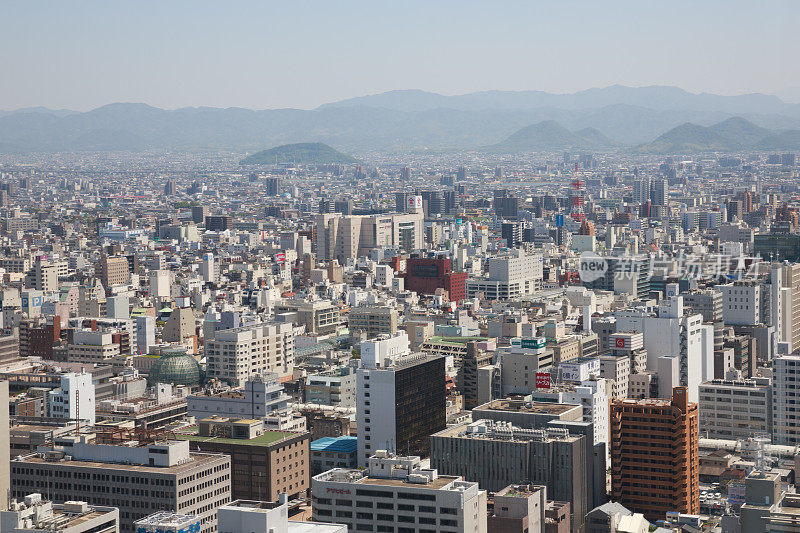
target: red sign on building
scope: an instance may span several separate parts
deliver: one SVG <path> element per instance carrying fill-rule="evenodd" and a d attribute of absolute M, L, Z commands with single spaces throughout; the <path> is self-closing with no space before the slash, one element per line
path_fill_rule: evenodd
<path fill-rule="evenodd" d="M 536 389 L 542 388 L 549 389 L 551 386 L 551 374 L 544 372 L 537 372 L 535 376 Z"/>

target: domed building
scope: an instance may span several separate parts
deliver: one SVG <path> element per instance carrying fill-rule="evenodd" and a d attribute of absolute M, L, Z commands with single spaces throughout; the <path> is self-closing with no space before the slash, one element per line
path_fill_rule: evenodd
<path fill-rule="evenodd" d="M 164 350 L 163 354 L 151 367 L 147 380 L 148 386 L 152 386 L 158 383 L 165 383 L 195 387 L 202 385 L 205 379 L 205 373 L 197 361 L 183 349 L 176 348 L 172 349 Z"/>

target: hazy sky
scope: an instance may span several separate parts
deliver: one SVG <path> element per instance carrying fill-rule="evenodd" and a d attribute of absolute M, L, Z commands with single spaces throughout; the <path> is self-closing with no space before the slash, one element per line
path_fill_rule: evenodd
<path fill-rule="evenodd" d="M 144 102 L 161 107 L 206 106 L 265 108 L 290 107 L 311 108 L 325 102 L 395 89 L 420 88 L 450 95 L 490 89 L 568 92 L 608 85 L 676 85 L 691 91 L 730 94 L 749 92 L 775 93 L 800 85 L 800 34 L 794 26 L 800 18 L 800 1 L 757 0 L 518 1 L 349 1 L 345 0 L 221 1 L 77 1 L 0 0 L 0 110 L 38 105 L 85 110 L 112 102 Z"/>

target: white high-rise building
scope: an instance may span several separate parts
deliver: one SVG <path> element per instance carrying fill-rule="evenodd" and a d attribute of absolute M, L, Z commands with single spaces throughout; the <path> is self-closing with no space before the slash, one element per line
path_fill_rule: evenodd
<path fill-rule="evenodd" d="M 642 308 L 618 311 L 615 314 L 618 331 L 643 333 L 644 348 L 647 352 L 647 371 L 658 371 L 669 375 L 659 376 L 659 387 L 663 394 L 667 394 L 670 383 L 688 387 L 689 401 L 697 403 L 700 383 L 714 378 L 714 356 L 713 351 L 714 333 L 712 325 L 704 325 L 702 314 L 684 314 L 683 299 L 680 295 L 663 300 L 659 305 L 658 316 L 652 316 Z"/>
<path fill-rule="evenodd" d="M 723 296 L 723 320 L 726 325 L 755 325 L 762 322 L 762 292 L 766 286 L 753 280 L 742 280 L 729 284 L 716 286 Z"/>
<path fill-rule="evenodd" d="M 95 387 L 92 379 L 92 375 L 84 372 L 79 374 L 74 372 L 62 375 L 59 388 L 49 392 L 49 411 L 52 418 L 78 419 L 93 426 L 96 420 L 95 415 Z"/>
<path fill-rule="evenodd" d="M 378 450 L 396 450 L 419 455 L 428 455 L 430 447 L 430 435 L 446 427 L 445 361 L 443 357 L 411 353 L 407 333 L 402 331 L 391 336 L 383 335 L 377 339 L 361 343 L 361 359 L 357 374 L 357 389 L 358 464 L 363 465 Z"/>

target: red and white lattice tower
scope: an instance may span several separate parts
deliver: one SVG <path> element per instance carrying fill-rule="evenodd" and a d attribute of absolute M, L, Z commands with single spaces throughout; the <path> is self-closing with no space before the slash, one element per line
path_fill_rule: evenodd
<path fill-rule="evenodd" d="M 574 178 L 572 184 L 572 207 L 571 216 L 576 221 L 583 221 L 585 217 L 583 206 L 583 196 L 584 192 L 583 187 L 583 183 L 578 173 L 579 166 L 577 162 L 575 163 Z"/>

